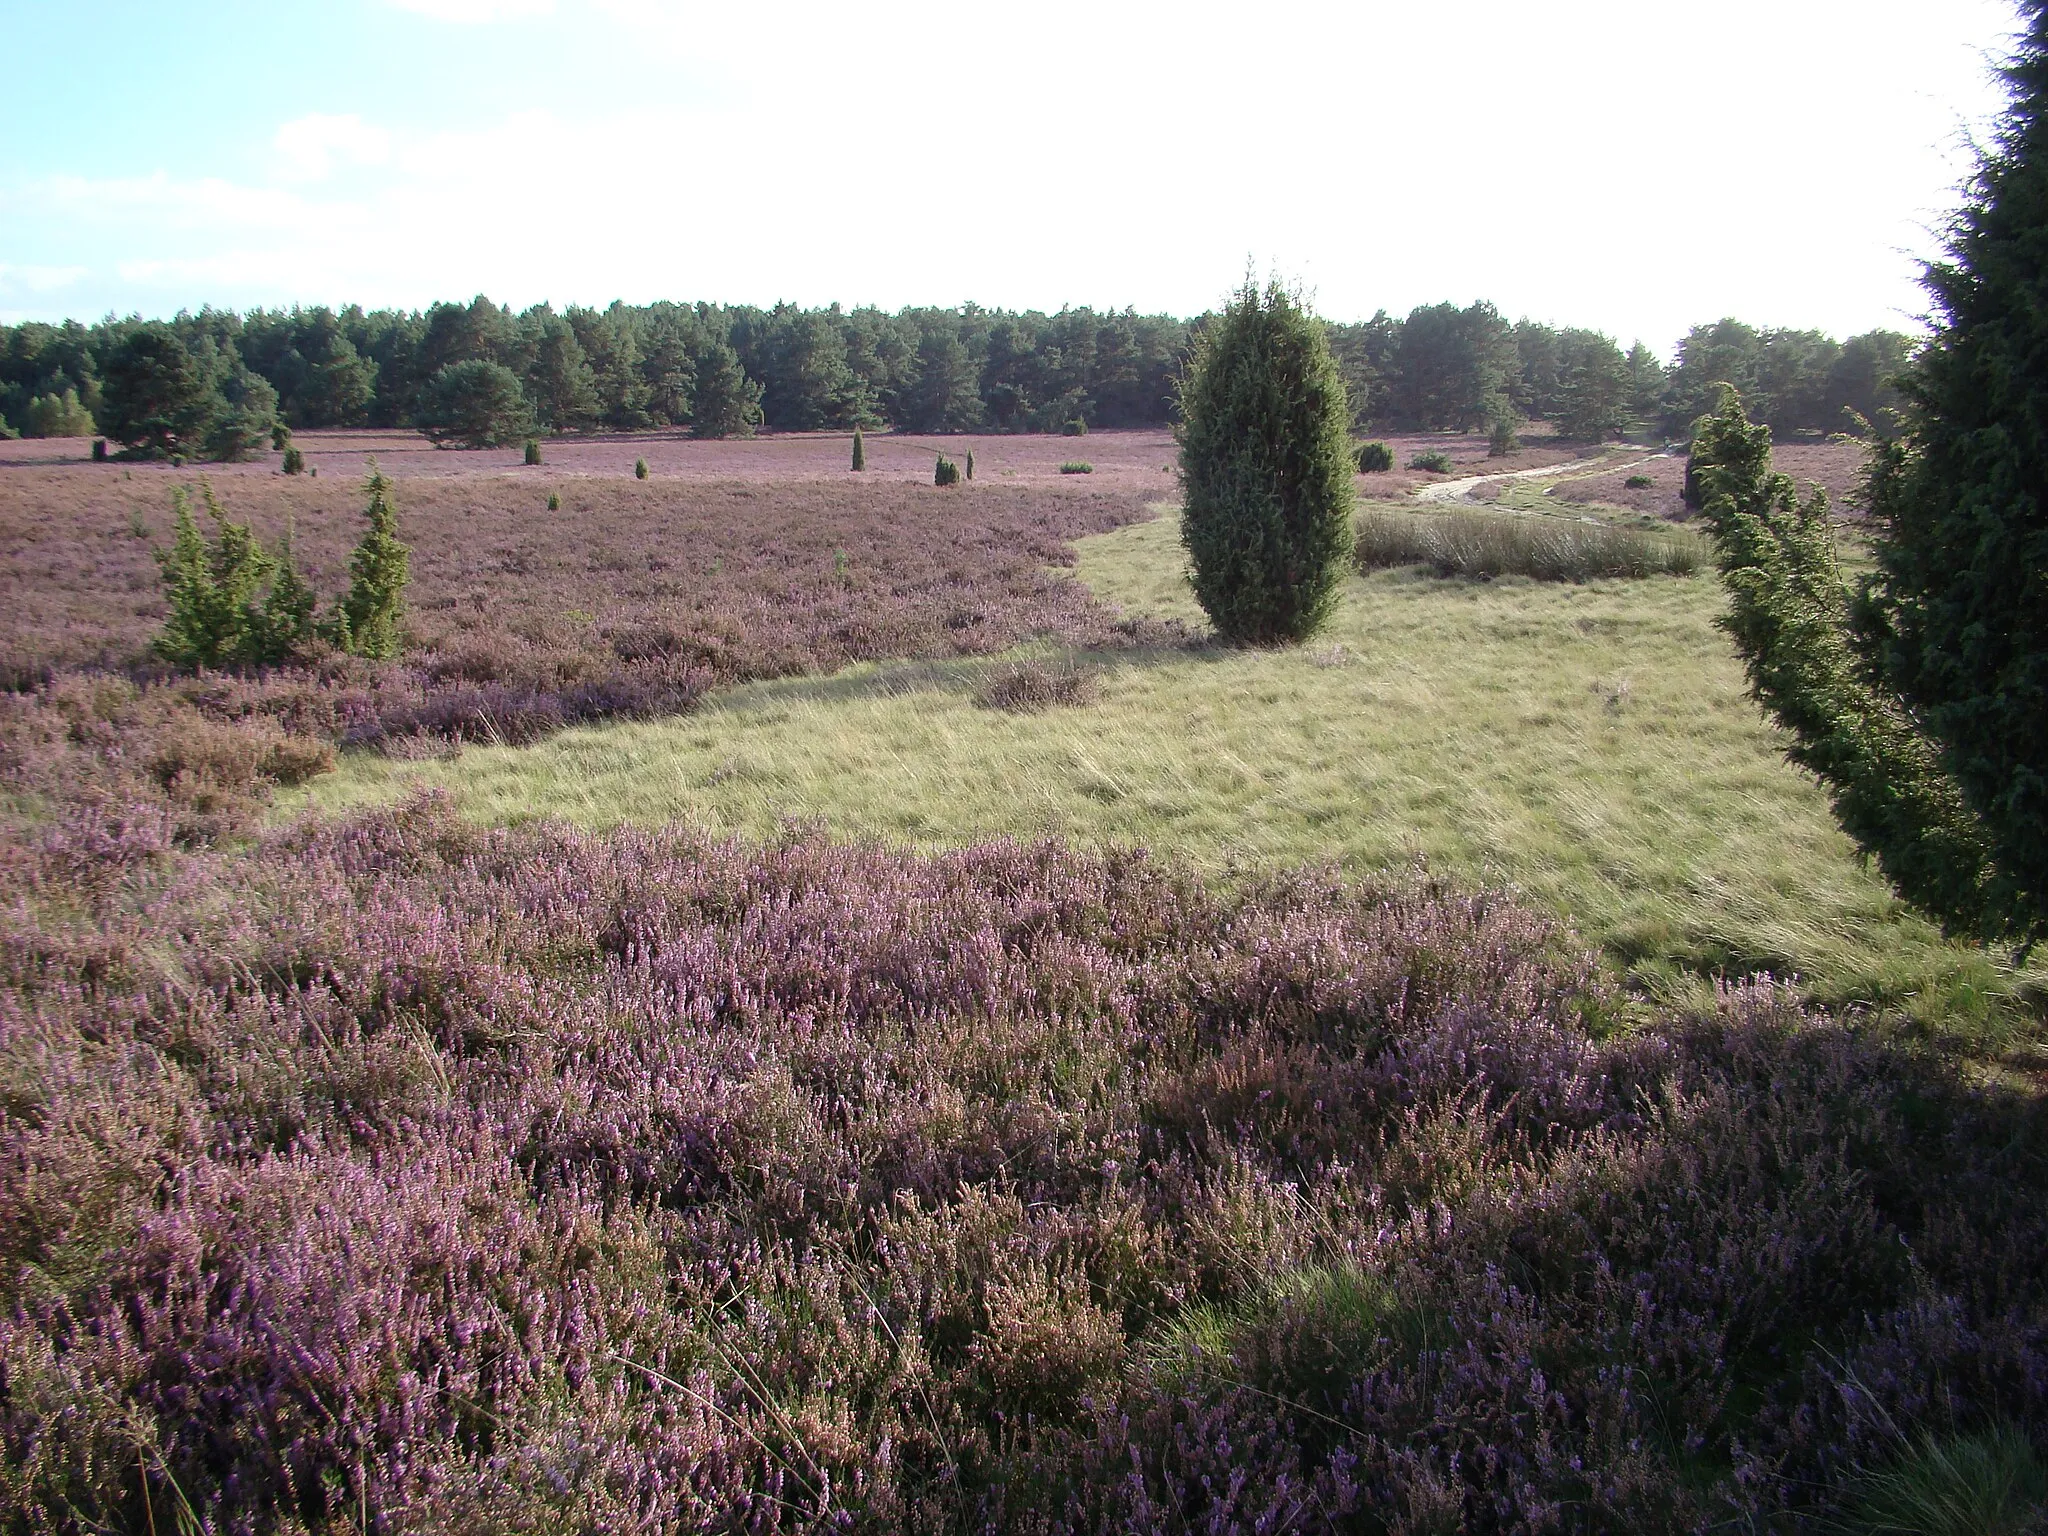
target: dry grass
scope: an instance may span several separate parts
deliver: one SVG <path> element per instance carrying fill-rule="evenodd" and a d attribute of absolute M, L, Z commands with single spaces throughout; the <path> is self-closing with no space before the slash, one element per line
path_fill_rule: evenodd
<path fill-rule="evenodd" d="M 1946 943 L 1858 862 L 1813 782 L 1787 765 L 1714 621 L 1723 601 L 1711 577 L 1573 584 L 1453 583 L 1396 571 L 1350 578 L 1338 616 L 1316 646 L 1284 651 L 1176 650 L 1098 657 L 1096 701 L 1027 718 L 975 706 L 980 662 L 859 666 L 833 677 L 758 684 L 720 693 L 691 719 L 569 731 L 532 750 L 471 750 L 460 761 L 403 765 L 355 755 L 291 803 L 337 806 L 391 798 L 417 782 L 456 789 L 470 815 L 492 822 L 559 814 L 590 826 L 681 820 L 723 831 L 770 837 L 791 820 L 936 847 L 1004 833 L 1152 845 L 1224 874 L 1322 858 L 1364 872 L 1419 855 L 1466 878 L 1508 881 L 1573 919 L 1646 989 L 1691 994 L 1721 975 L 1796 974 L 1823 1000 L 1881 1006 L 1969 1032 L 2002 1028 L 2022 980 L 1984 950 Z M 1185 580 L 1175 518 L 1164 518 L 1082 542 L 1081 577 L 1128 613 L 1202 624 Z"/>

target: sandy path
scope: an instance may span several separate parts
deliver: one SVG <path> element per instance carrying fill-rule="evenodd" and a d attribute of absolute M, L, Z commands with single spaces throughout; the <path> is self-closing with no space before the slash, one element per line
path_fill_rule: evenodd
<path fill-rule="evenodd" d="M 1416 500 L 1433 503 L 1469 500 L 1470 492 L 1480 485 L 1501 481 L 1560 477 L 1579 471 L 1614 472 L 1630 468 L 1666 456 L 1659 453 L 1620 463 L 1614 462 L 1611 455 L 1521 470 L 1474 476 L 1439 482 L 1418 487 L 1412 493 Z"/>

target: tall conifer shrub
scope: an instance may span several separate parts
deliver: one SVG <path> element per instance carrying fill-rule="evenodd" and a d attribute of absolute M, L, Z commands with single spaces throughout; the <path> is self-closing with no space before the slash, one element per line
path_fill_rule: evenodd
<path fill-rule="evenodd" d="M 1183 531 L 1196 595 L 1220 635 L 1237 643 L 1264 644 L 1298 641 L 1316 632 L 1334 607 L 1350 544 L 1353 494 L 1346 391 L 1319 321 L 1275 279 L 1262 290 L 1249 277 L 1218 321 L 1200 337 L 1179 387 Z"/>
<path fill-rule="evenodd" d="M 371 497 L 365 515 L 370 526 L 350 558 L 351 586 L 338 608 L 337 637 L 345 648 L 361 656 L 382 659 L 398 655 L 402 640 L 403 594 L 409 580 L 409 548 L 397 539 L 397 516 L 390 500 L 391 483 L 383 476 L 372 459 L 367 487 Z"/>
<path fill-rule="evenodd" d="M 1794 736 L 1793 754 L 1828 785 L 1840 822 L 1906 897 L 1956 932 L 2034 942 L 2048 932 L 2048 436 L 2040 426 L 2048 417 L 2048 219 L 2048 4 L 2026 0 L 2027 35 L 2006 74 L 2012 98 L 1940 261 L 1925 276 L 1935 303 L 1935 334 L 1902 385 L 1908 407 L 1903 436 L 1874 448 L 1865 490 L 1876 536 L 1877 571 L 1852 599 L 1835 568 L 1823 503 L 1798 507 L 1785 477 L 1770 474 L 1767 431 L 1746 424 L 1732 394 L 1697 434 L 1688 475 L 1716 537 L 1733 602 L 1730 621 L 1759 699 Z"/>

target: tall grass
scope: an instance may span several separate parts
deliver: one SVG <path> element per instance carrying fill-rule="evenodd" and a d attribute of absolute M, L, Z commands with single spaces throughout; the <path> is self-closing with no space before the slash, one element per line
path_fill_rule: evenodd
<path fill-rule="evenodd" d="M 1398 512 L 1365 512 L 1356 521 L 1355 562 L 1362 571 L 1423 563 L 1444 576 L 1494 577 L 1515 574 L 1548 581 L 1581 581 L 1604 576 L 1690 575 L 1699 568 L 1702 552 L 1698 538 L 1686 532 L 1663 533 L 1567 519 L 1474 512 L 1422 515 Z"/>
<path fill-rule="evenodd" d="M 2011 1425 L 1998 1425 L 1979 1434 L 1920 1440 L 1900 1461 L 1868 1478 L 1850 1519 L 1838 1528 L 1855 1536 L 2027 1536 L 2048 1528 L 2048 1466 L 2034 1450 L 2023 1430 Z"/>

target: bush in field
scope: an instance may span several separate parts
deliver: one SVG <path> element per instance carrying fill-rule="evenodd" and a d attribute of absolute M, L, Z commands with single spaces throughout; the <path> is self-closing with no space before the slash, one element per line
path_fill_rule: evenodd
<path fill-rule="evenodd" d="M 1623 483 L 1625 489 L 1650 489 L 1655 485 L 1652 477 L 1640 474 L 1633 474 L 1626 477 Z"/>
<path fill-rule="evenodd" d="M 106 438 L 96 438 L 92 445 L 92 461 L 97 462 L 105 462 L 108 456 Z"/>
<path fill-rule="evenodd" d="M 853 436 L 851 467 L 854 472 L 865 471 L 866 463 L 862 430 L 856 425 Z"/>
<path fill-rule="evenodd" d="M 1441 451 L 1430 450 L 1419 452 L 1412 456 L 1408 466 L 1408 469 L 1448 475 L 1453 467 L 1450 458 Z"/>
<path fill-rule="evenodd" d="M 1392 447 L 1384 441 L 1375 440 L 1364 443 L 1358 450 L 1357 465 L 1360 473 L 1377 473 L 1393 470 L 1395 459 Z"/>
<path fill-rule="evenodd" d="M 558 512 L 561 506 L 559 492 L 550 492 L 547 501 L 547 510 L 551 512 Z"/>
<path fill-rule="evenodd" d="M 973 453 L 970 449 L 965 455 L 964 464 L 964 474 L 966 480 L 971 481 L 974 477 L 975 458 Z"/>
<path fill-rule="evenodd" d="M 96 429 L 92 415 L 81 403 L 75 390 L 66 388 L 61 394 L 53 392 L 31 398 L 27 413 L 27 435 L 36 438 L 62 438 L 91 436 Z"/>
<path fill-rule="evenodd" d="M 313 636 L 314 597 L 297 572 L 288 543 L 277 557 L 265 553 L 247 525 L 230 522 L 209 485 L 202 492 L 213 533 L 203 534 L 192 514 L 189 496 L 182 487 L 173 492 L 176 527 L 174 547 L 160 557 L 168 615 L 153 648 L 160 657 L 177 665 L 205 667 L 273 664 L 287 660 Z"/>
<path fill-rule="evenodd" d="M 1183 540 L 1190 554 L 1194 592 L 1221 636 L 1240 644 L 1299 641 L 1319 629 L 1336 602 L 1344 557 L 1349 547 L 1353 491 L 1346 394 L 1322 326 L 1276 279 L 1261 290 L 1249 277 L 1216 325 L 1200 336 L 1180 386 L 1180 461 L 1184 495 Z"/>
<path fill-rule="evenodd" d="M 531 428 L 532 413 L 517 376 L 501 364 L 482 359 L 470 359 L 441 368 L 423 390 L 418 416 L 418 427 L 439 447 L 455 441 L 473 448 L 497 446 L 523 438 Z"/>
<path fill-rule="evenodd" d="M 1489 437 L 1489 457 L 1507 456 L 1520 450 L 1520 444 L 1516 422 L 1511 416 L 1504 415 L 1494 418 Z"/>
<path fill-rule="evenodd" d="M 1086 461 L 1070 460 L 1062 463 L 1059 467 L 1059 473 L 1066 475 L 1091 474 L 1093 468 L 1092 464 Z"/>
<path fill-rule="evenodd" d="M 273 424 L 271 431 L 271 443 L 274 451 L 282 451 L 290 445 L 292 436 L 290 427 L 281 420 Z"/>
<path fill-rule="evenodd" d="M 134 454 L 161 457 L 194 452 L 212 421 L 216 403 L 209 375 L 170 327 L 154 321 L 134 329 L 113 348 L 106 361 L 102 386 L 100 427 Z"/>
<path fill-rule="evenodd" d="M 403 595 L 409 580 L 409 550 L 397 537 L 396 515 L 390 499 L 391 486 L 372 460 L 367 484 L 370 500 L 365 513 L 369 526 L 350 559 L 351 585 L 332 621 L 332 635 L 343 648 L 363 657 L 382 659 L 398 655 L 402 642 Z"/>
<path fill-rule="evenodd" d="M 1441 575 L 1489 578 L 1513 574 L 1540 580 L 1583 581 L 1603 576 L 1644 577 L 1656 574 L 1688 575 L 1697 569 L 1703 553 L 1698 540 L 1680 533 L 1667 534 L 1567 519 L 1484 512 L 1462 512 L 1440 515 L 1370 512 L 1359 517 L 1354 548 L 1355 563 L 1364 571 L 1422 563 Z"/>
<path fill-rule="evenodd" d="M 649 477 L 649 467 L 647 461 L 644 457 L 640 457 L 635 460 L 634 471 L 635 480 L 646 481 Z"/>
<path fill-rule="evenodd" d="M 301 474 L 306 467 L 302 451 L 295 446 L 290 446 L 283 451 L 282 470 L 284 474 L 294 476 Z"/>
<path fill-rule="evenodd" d="M 1086 422 L 1083 418 L 1075 417 L 1065 421 L 1061 428 L 1063 435 L 1074 436 L 1086 436 L 1089 430 Z"/>
<path fill-rule="evenodd" d="M 957 464 L 942 455 L 936 461 L 934 477 L 934 483 L 939 486 L 953 486 L 960 482 L 960 472 Z"/>
<path fill-rule="evenodd" d="M 523 447 L 523 463 L 527 466 L 537 466 L 543 462 L 540 442 L 536 438 L 530 437 L 525 440 Z"/>

